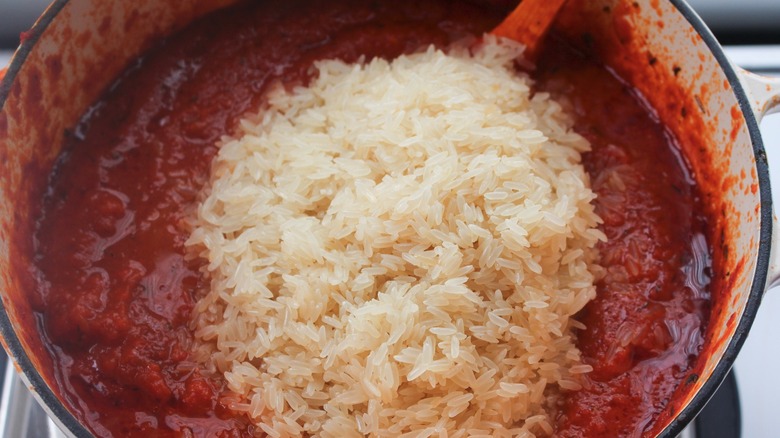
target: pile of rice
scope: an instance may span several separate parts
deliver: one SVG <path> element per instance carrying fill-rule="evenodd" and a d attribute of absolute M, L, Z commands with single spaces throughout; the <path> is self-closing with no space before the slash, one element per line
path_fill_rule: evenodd
<path fill-rule="evenodd" d="M 260 113 L 241 122 L 237 137 L 224 139 L 197 212 L 188 248 L 205 260 L 210 287 L 196 306 L 194 325 L 199 342 L 198 359 L 225 378 L 236 397 L 230 407 L 247 415 L 269 436 L 376 437 L 423 436 L 531 436 L 552 434 L 556 404 L 565 392 L 579 389 L 581 375 L 591 370 L 575 347 L 573 329 L 583 327 L 571 317 L 595 296 L 596 242 L 604 238 L 591 202 L 595 197 L 579 159 L 590 145 L 572 130 L 570 117 L 545 93 L 530 94 L 530 80 L 512 68 L 522 49 L 513 43 L 488 38 L 478 49 L 452 47 L 447 53 L 431 48 L 423 53 L 355 64 L 332 61 L 317 62 L 318 76 L 306 87 L 274 89 Z"/>

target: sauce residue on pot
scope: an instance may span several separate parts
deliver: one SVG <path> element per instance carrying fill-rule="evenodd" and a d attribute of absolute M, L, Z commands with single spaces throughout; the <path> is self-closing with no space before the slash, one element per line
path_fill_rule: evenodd
<path fill-rule="evenodd" d="M 185 258 L 186 229 L 181 224 L 207 177 L 217 140 L 232 129 L 240 116 L 260 104 L 265 87 L 274 80 L 303 81 L 313 60 L 326 58 L 393 57 L 432 43 L 442 47 L 466 35 L 481 35 L 501 19 L 504 8 L 479 6 L 465 1 L 335 1 L 247 2 L 213 14 L 160 43 L 123 74 L 71 133 L 53 172 L 35 235 L 36 265 L 41 277 L 33 300 L 57 368 L 60 392 L 85 424 L 100 436 L 250 436 L 256 433 L 247 419 L 227 409 L 232 399 L 220 379 L 206 375 L 189 357 L 193 341 L 189 325 L 200 278 L 198 262 Z M 587 363 L 594 367 L 583 390 L 569 395 L 559 414 L 559 436 L 635 436 L 647 430 L 689 372 L 702 345 L 708 312 L 709 265 L 708 231 L 696 187 L 671 136 L 643 104 L 641 97 L 602 66 L 558 41 L 543 54 L 536 75 L 541 89 L 566 98 L 577 118 L 577 129 L 591 141 L 593 149 L 584 159 L 598 197 L 597 204 L 609 241 L 600 248 L 607 275 L 598 285 L 599 296 L 579 316 L 586 327 L 577 341 Z"/>
<path fill-rule="evenodd" d="M 598 64 L 569 50 L 559 41 L 549 47 L 539 66 L 537 78 L 542 88 L 570 100 L 577 119 L 576 129 L 591 142 L 593 150 L 583 158 L 598 197 L 596 201 L 597 211 L 604 220 L 603 229 L 610 240 L 599 247 L 606 275 L 599 285 L 597 298 L 586 306 L 579 318 L 588 328 L 579 334 L 578 346 L 595 370 L 587 375 L 586 388 L 569 396 L 561 413 L 560 436 L 641 436 L 663 410 L 679 384 L 691 376 L 692 363 L 702 348 L 710 303 L 709 288 L 711 263 L 707 241 L 708 227 L 695 184 L 672 136 L 647 108 L 635 90 Z"/>

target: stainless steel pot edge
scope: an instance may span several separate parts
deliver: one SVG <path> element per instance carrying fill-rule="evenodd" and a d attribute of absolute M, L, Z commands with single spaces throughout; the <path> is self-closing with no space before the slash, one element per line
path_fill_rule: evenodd
<path fill-rule="evenodd" d="M 723 356 L 710 376 L 690 402 L 667 426 L 658 437 L 671 438 L 677 436 L 696 416 L 706 404 L 721 384 L 730 370 L 742 346 L 753 323 L 767 285 L 767 274 L 769 267 L 772 240 L 773 218 L 773 208 L 767 159 L 756 116 L 753 111 L 749 97 L 743 86 L 739 75 L 727 57 L 715 37 L 701 19 L 684 0 L 669 0 L 702 38 L 724 72 L 736 96 L 741 111 L 745 119 L 753 147 L 759 184 L 760 212 L 759 246 L 753 280 L 747 303 L 733 336 L 729 342 Z"/>
<path fill-rule="evenodd" d="M 34 399 L 32 395 L 13 367 L 7 367 L 3 384 L 3 394 L 0 403 L 0 438 L 67 438 L 54 421 L 39 405 Z"/>
<path fill-rule="evenodd" d="M 0 333 L 3 337 L 5 346 L 16 370 L 19 371 L 23 380 L 43 408 L 56 423 L 61 430 L 66 431 L 73 437 L 82 438 L 88 438 L 93 436 L 65 407 L 55 395 L 52 390 L 35 369 L 30 359 L 24 350 L 14 330 L 3 303 L 0 300 Z M 0 111 L 2 111 L 13 83 L 25 60 L 49 25 L 52 21 L 66 5 L 69 0 L 54 0 L 33 26 L 14 55 L 7 71 L 0 84 Z"/>

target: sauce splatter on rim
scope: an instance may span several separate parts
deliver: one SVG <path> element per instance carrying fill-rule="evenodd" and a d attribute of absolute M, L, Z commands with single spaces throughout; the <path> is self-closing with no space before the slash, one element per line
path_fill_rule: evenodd
<path fill-rule="evenodd" d="M 259 103 L 266 85 L 275 80 L 303 81 L 313 60 L 326 58 L 393 57 L 428 44 L 445 45 L 466 35 L 480 35 L 500 20 L 504 10 L 457 1 L 401 2 L 336 0 L 329 2 L 244 3 L 211 15 L 157 45 L 119 79 L 73 131 L 54 170 L 36 232 L 36 265 L 41 274 L 35 301 L 59 375 L 60 390 L 84 423 L 99 435 L 140 436 L 149 435 L 250 436 L 256 433 L 246 420 L 228 409 L 231 400 L 219 379 L 206 376 L 188 356 L 193 342 L 188 322 L 200 279 L 197 262 L 184 258 L 185 229 L 179 225 L 205 181 L 218 138 L 231 130 L 239 117 Z M 578 340 L 586 361 L 594 367 L 585 389 L 569 397 L 560 412 L 558 433 L 563 436 L 629 435 L 648 430 L 679 384 L 686 379 L 703 342 L 709 308 L 709 258 L 707 221 L 700 213 L 698 192 L 672 137 L 650 113 L 634 90 L 600 65 L 557 42 L 542 56 L 537 75 L 540 88 L 566 97 L 578 119 L 577 129 L 591 141 L 594 150 L 585 159 L 610 241 L 601 248 L 608 274 L 599 285 L 599 296 L 580 316 L 587 327 Z"/>

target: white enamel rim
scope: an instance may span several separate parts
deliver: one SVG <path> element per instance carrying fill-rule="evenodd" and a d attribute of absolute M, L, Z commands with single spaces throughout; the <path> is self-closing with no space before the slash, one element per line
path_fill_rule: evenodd
<path fill-rule="evenodd" d="M 750 104 L 758 124 L 767 115 L 780 112 L 780 78 L 767 77 L 752 73 L 734 65 L 736 71 L 748 97 Z M 780 284 L 780 221 L 776 213 L 773 216 L 772 243 L 768 269 L 767 284 L 767 289 L 771 288 Z"/>
<path fill-rule="evenodd" d="M 684 0 L 670 0 L 705 40 L 711 51 L 727 74 L 737 96 L 747 99 L 742 109 L 746 118 L 755 150 L 764 151 L 757 125 L 765 115 L 780 112 L 780 78 L 768 78 L 748 72 L 730 63 L 715 39 L 701 20 Z M 14 367 L 18 370 L 23 381 L 46 412 L 68 436 L 89 438 L 93 436 L 61 403 L 34 368 L 29 358 L 16 337 L 4 309 L 0 309 L 0 330 L 7 341 Z M 760 301 L 760 297 L 747 306 L 733 337 L 729 343 L 726 355 L 721 358 L 721 364 L 696 396 L 658 436 L 674 437 L 690 422 L 704 405 L 730 369 L 749 329 Z M 0 109 L 13 81 L 8 78 L 14 78 L 23 64 L 28 54 L 34 47 L 38 39 L 62 8 L 68 4 L 68 0 L 55 0 L 37 22 L 28 38 L 14 55 L 4 81 L 0 83 Z M 780 285 L 780 220 L 772 213 L 770 251 L 764 284 L 754 284 L 764 291 L 773 286 Z M 764 199 L 763 193 L 769 193 L 768 174 L 759 172 L 763 205 Z"/>

